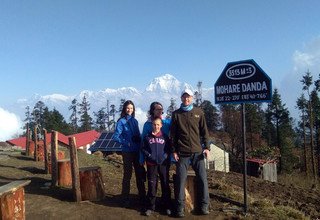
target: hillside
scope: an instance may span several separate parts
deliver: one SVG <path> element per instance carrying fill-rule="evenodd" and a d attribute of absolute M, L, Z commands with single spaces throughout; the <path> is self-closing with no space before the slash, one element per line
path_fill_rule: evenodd
<path fill-rule="evenodd" d="M 36 162 L 18 152 L 0 152 L 0 185 L 16 180 L 25 179 L 31 179 L 31 184 L 25 187 L 26 195 L 26 219 L 124 219 L 135 219 L 146 218 L 140 214 L 141 207 L 136 202 L 136 190 L 133 183 L 133 188 L 131 201 L 131 207 L 123 208 L 119 196 L 121 189 L 122 165 L 116 161 L 112 160 L 108 161 L 98 156 L 90 155 L 78 150 L 79 166 L 101 166 L 103 171 L 103 180 L 105 184 L 106 196 L 104 200 L 99 202 L 82 202 L 78 204 L 72 201 L 72 194 L 70 189 L 62 188 L 52 189 L 46 185 L 51 179 L 51 175 L 44 174 L 44 167 L 43 162 Z M 241 207 L 237 206 L 237 202 L 242 202 L 243 195 L 242 186 L 242 175 L 234 173 L 224 173 L 211 171 L 208 176 L 211 201 L 211 212 L 209 216 L 197 216 L 189 213 L 186 218 L 203 219 L 316 219 L 320 217 L 320 191 L 313 189 L 304 189 L 291 185 L 287 186 L 279 183 L 273 183 L 250 177 L 248 179 L 248 211 L 246 216 L 242 211 Z M 157 212 L 148 219 L 166 219 L 171 218 Z"/>

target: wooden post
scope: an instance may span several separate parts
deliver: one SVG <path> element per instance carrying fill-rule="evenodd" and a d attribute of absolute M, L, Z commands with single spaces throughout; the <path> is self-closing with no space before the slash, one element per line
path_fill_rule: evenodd
<path fill-rule="evenodd" d="M 52 187 L 56 187 L 57 185 L 58 173 L 57 166 L 58 148 L 58 133 L 57 131 L 53 131 L 51 137 L 51 165 L 52 183 Z"/>
<path fill-rule="evenodd" d="M 39 161 L 39 158 L 38 145 L 37 129 L 37 126 L 35 126 L 34 129 L 34 159 L 35 161 Z"/>
<path fill-rule="evenodd" d="M 71 167 L 72 181 L 72 187 L 75 201 L 80 203 L 81 199 L 80 180 L 79 175 L 79 170 L 78 161 L 76 144 L 75 137 L 69 137 L 70 156 Z"/>
<path fill-rule="evenodd" d="M 197 187 L 195 183 L 195 172 L 193 171 L 188 171 L 187 176 L 187 178 L 185 188 L 185 194 L 186 198 L 185 199 L 186 211 L 190 212 L 195 209 L 195 207 L 197 204 L 196 197 Z"/>
<path fill-rule="evenodd" d="M 19 181 L 14 181 L 10 183 L 0 187 L 0 219 L 3 220 L 9 220 L 13 219 L 18 220 L 24 220 L 25 218 L 25 205 L 24 190 L 24 186 L 29 184 L 32 181 L 28 180 L 21 180 Z"/>
<path fill-rule="evenodd" d="M 64 187 L 72 187 L 72 183 L 71 166 L 70 159 L 61 159 L 63 160 L 58 160 L 58 182 L 59 186 Z"/>
<path fill-rule="evenodd" d="M 30 156 L 30 141 L 29 143 L 30 139 L 30 134 L 29 123 L 27 123 L 26 126 L 26 156 Z"/>
<path fill-rule="evenodd" d="M 188 212 L 190 212 L 196 209 L 197 201 L 197 185 L 196 183 L 195 172 L 190 170 L 188 171 L 187 172 L 187 177 L 185 185 L 185 210 Z M 176 173 L 173 174 L 174 188 L 174 195 L 177 200 L 178 195 L 177 180 L 178 182 Z"/>
<path fill-rule="evenodd" d="M 97 201 L 102 200 L 105 196 L 104 187 L 102 177 L 101 167 L 96 166 L 98 167 L 86 167 L 80 168 L 80 172 L 79 173 L 80 177 L 80 181 L 81 191 L 82 200 Z"/>
<path fill-rule="evenodd" d="M 49 168 L 48 163 L 49 165 L 48 153 L 47 138 L 46 139 L 47 134 L 47 130 L 45 129 L 43 129 L 44 137 L 44 157 L 45 169 L 45 173 L 48 174 L 49 174 Z"/>

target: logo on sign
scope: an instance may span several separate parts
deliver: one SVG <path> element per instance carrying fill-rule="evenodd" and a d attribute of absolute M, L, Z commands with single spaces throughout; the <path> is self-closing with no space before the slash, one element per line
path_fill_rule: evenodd
<path fill-rule="evenodd" d="M 232 66 L 226 71 L 226 75 L 229 79 L 236 80 L 240 80 L 252 77 L 256 72 L 256 69 L 254 65 L 247 63 L 242 63 L 244 64 L 239 64 Z"/>

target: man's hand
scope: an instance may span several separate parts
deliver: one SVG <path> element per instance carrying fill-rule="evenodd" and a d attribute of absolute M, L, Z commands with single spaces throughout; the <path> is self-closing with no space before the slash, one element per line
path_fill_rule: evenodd
<path fill-rule="evenodd" d="M 179 157 L 177 153 L 175 151 L 173 154 L 174 159 L 177 161 L 179 160 Z"/>
<path fill-rule="evenodd" d="M 204 149 L 203 152 L 204 156 L 208 159 L 210 158 L 210 151 L 208 149 Z"/>

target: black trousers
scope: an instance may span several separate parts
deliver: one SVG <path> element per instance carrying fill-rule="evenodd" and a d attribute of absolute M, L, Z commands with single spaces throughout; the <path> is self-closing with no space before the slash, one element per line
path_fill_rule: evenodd
<path fill-rule="evenodd" d="M 147 209 L 155 210 L 156 196 L 157 192 L 158 178 L 160 178 L 161 190 L 162 192 L 161 201 L 163 205 L 163 208 L 170 208 L 171 202 L 171 192 L 169 184 L 169 171 L 170 165 L 169 163 L 165 163 L 161 165 L 147 165 L 147 175 L 148 183 L 147 204 Z"/>
<path fill-rule="evenodd" d="M 122 152 L 123 164 L 123 169 L 122 192 L 122 196 L 127 197 L 129 196 L 130 190 L 130 182 L 132 175 L 133 167 L 135 171 L 136 182 L 139 196 L 142 200 L 144 198 L 146 193 L 145 190 L 145 183 L 144 185 L 145 180 L 144 175 L 145 177 L 145 172 L 144 167 L 140 165 L 139 160 L 139 152 Z"/>

